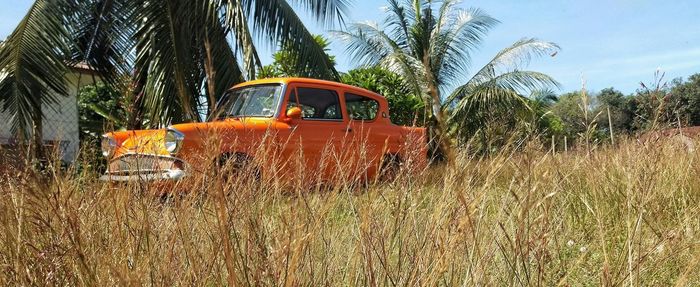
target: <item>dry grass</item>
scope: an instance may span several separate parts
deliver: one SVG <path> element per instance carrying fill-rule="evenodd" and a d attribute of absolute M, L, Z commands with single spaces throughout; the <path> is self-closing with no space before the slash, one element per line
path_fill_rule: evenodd
<path fill-rule="evenodd" d="M 165 201 L 151 195 L 157 187 L 138 184 L 112 185 L 98 182 L 93 171 L 48 172 L 45 176 L 25 170 L 0 178 L 0 285 L 223 285 L 346 286 L 525 285 L 600 285 L 697 286 L 700 282 L 700 156 L 669 144 L 649 143 L 644 145 L 629 141 L 614 147 L 600 148 L 587 156 L 585 152 L 572 152 L 552 155 L 533 145 L 483 159 L 463 155 L 453 167 L 435 167 L 418 175 L 400 175 L 396 180 L 363 187 L 342 182 L 314 190 L 283 187 L 276 181 L 237 180 L 225 183 L 215 178 L 202 178 L 186 187 L 191 192 Z"/>

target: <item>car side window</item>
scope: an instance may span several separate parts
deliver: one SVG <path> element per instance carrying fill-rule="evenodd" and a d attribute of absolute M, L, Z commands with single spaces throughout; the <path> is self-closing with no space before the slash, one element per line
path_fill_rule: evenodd
<path fill-rule="evenodd" d="M 349 116 L 351 120 L 370 121 L 375 119 L 377 116 L 379 108 L 379 103 L 375 100 L 368 97 L 358 95 L 350 93 L 345 93 L 345 102 L 347 111 Z"/>
<path fill-rule="evenodd" d="M 294 89 L 290 94 L 287 106 L 287 110 L 293 107 L 299 107 L 302 111 L 302 119 L 338 120 L 342 120 L 342 114 L 340 110 L 339 97 L 335 91 L 331 90 L 312 88 L 306 88 L 300 87 L 295 90 L 299 93 L 298 97 L 296 95 Z M 299 102 L 297 104 L 297 98 Z"/>

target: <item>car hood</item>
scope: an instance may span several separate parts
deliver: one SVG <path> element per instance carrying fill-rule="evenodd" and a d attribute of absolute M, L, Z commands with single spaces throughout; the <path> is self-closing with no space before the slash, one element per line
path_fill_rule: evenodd
<path fill-rule="evenodd" d="M 184 134 L 183 151 L 203 144 L 207 138 L 211 138 L 216 135 L 227 137 L 235 137 L 238 132 L 254 126 L 260 127 L 264 123 L 271 123 L 271 119 L 253 118 L 246 118 L 244 119 L 229 119 L 211 122 L 175 124 L 166 129 L 142 130 L 135 130 L 114 132 L 107 134 L 115 138 L 117 145 L 113 158 L 119 157 L 125 154 L 145 154 L 169 156 L 170 154 L 166 151 L 163 143 L 165 135 L 168 129 L 173 129 Z"/>
<path fill-rule="evenodd" d="M 160 129 L 156 130 L 140 130 L 120 131 L 107 134 L 111 136 L 116 140 L 117 146 L 113 158 L 116 158 L 126 154 L 143 154 L 168 155 L 167 151 L 164 150 L 163 141 L 166 130 L 164 129 Z"/>

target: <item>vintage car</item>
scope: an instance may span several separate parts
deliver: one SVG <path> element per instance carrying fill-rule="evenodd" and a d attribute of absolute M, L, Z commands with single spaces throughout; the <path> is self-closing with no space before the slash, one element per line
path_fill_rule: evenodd
<path fill-rule="evenodd" d="M 380 95 L 364 89 L 335 82 L 302 78 L 278 78 L 246 82 L 232 87 L 217 103 L 216 113 L 206 122 L 176 124 L 164 129 L 111 132 L 103 135 L 102 152 L 108 161 L 107 172 L 100 178 L 108 181 L 151 180 L 177 180 L 191 175 L 211 173 L 211 166 L 234 158 L 238 165 L 255 164 L 261 172 L 282 176 L 281 171 L 304 171 L 322 179 L 337 177 L 376 178 L 383 167 L 409 164 L 416 167 L 426 166 L 427 142 L 424 128 L 403 127 L 391 124 L 387 100 Z"/>

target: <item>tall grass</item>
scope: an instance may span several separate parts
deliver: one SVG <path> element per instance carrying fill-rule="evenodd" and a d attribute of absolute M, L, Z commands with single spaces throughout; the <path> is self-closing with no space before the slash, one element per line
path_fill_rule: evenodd
<path fill-rule="evenodd" d="M 63 171 L 50 168 L 42 173 L 29 170 L 12 170 L 0 179 L 0 285 L 222 285 L 344 286 L 527 285 L 549 286 L 562 285 L 697 286 L 700 282 L 700 155 L 664 141 L 641 143 L 628 139 L 613 147 L 601 147 L 591 152 L 549 153 L 535 142 L 480 159 L 463 152 L 454 166 L 432 167 L 418 174 L 403 172 L 394 180 L 365 185 L 346 182 L 315 188 L 281 184 L 277 181 L 244 176 L 226 181 L 214 176 L 203 176 L 173 186 L 103 183 L 96 180 L 98 174 L 89 168 Z M 165 200 L 152 194 L 173 189 L 190 191 Z"/>

